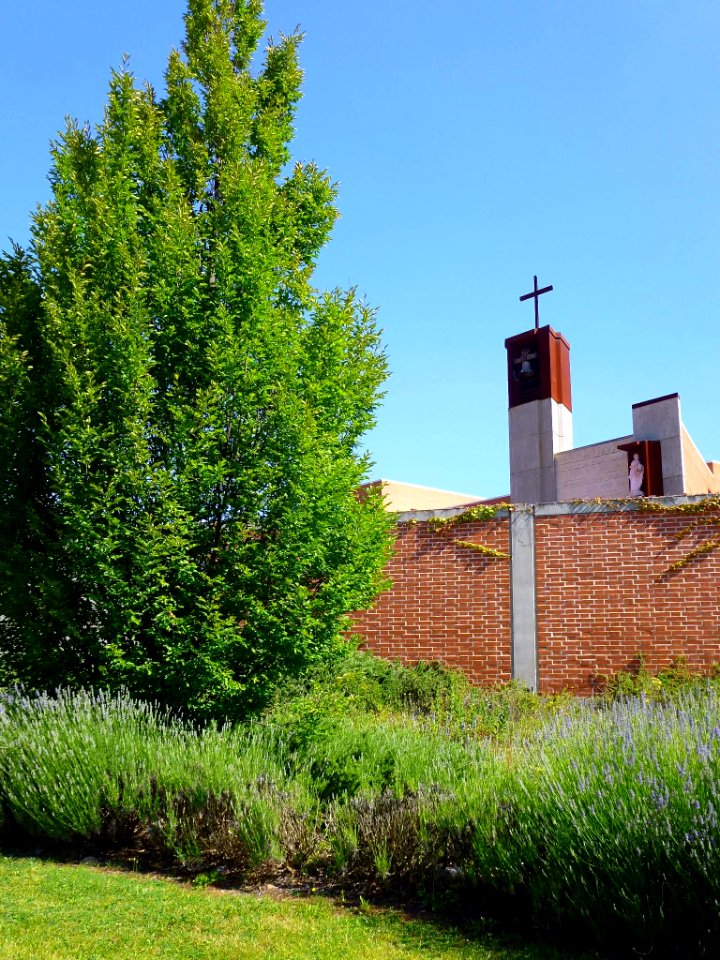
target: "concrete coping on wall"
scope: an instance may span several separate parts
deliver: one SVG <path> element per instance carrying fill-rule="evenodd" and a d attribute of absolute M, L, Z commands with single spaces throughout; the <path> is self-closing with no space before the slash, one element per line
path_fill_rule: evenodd
<path fill-rule="evenodd" d="M 486 506 L 482 503 L 472 503 L 455 507 L 434 509 L 432 510 L 414 510 L 396 514 L 396 521 L 399 523 L 406 523 L 421 522 L 436 519 L 448 519 L 465 514 L 476 508 Z M 506 507 L 499 510 L 495 513 L 493 518 L 507 518 L 509 514 L 510 510 Z"/>
<path fill-rule="evenodd" d="M 682 495 L 658 497 L 598 500 L 586 500 L 533 504 L 513 504 L 498 510 L 491 519 L 507 519 L 511 512 L 532 512 L 537 517 L 546 517 L 600 513 L 629 512 L 642 510 L 640 504 L 650 502 L 660 507 L 671 507 L 701 502 L 716 496 L 718 494 Z M 454 507 L 420 511 L 416 510 L 396 514 L 397 523 L 421 522 L 435 519 L 451 519 L 469 512 L 475 508 L 485 506 L 481 502 Z"/>
<path fill-rule="evenodd" d="M 534 505 L 534 512 L 536 517 L 548 517 L 577 514 L 608 513 L 642 511 L 652 514 L 652 510 L 643 511 L 642 504 L 648 503 L 667 508 L 700 502 L 712 498 L 713 495 L 683 495 L 656 497 L 600 500 L 588 500 L 538 504 Z"/>

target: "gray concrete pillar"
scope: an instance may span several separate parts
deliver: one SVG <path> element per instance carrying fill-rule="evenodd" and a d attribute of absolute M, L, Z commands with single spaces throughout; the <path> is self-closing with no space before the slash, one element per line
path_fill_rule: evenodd
<path fill-rule="evenodd" d="M 535 517 L 533 505 L 515 505 L 510 512 L 511 595 L 512 675 L 513 679 L 521 682 L 531 689 L 536 690 L 538 686 L 537 649 L 536 579 L 535 572 Z"/>

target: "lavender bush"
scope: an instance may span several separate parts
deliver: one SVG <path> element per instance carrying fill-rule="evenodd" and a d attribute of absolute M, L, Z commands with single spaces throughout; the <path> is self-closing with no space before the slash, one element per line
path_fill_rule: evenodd
<path fill-rule="evenodd" d="M 183 724 L 156 706 L 132 700 L 124 694 L 60 691 L 53 696 L 13 693 L 4 695 L 0 717 L 0 780 L 3 802 L 9 814 L 30 832 L 60 840 L 95 839 L 102 842 L 138 843 L 166 851 L 181 862 L 231 858 L 244 867 L 280 855 L 280 835 L 284 818 L 304 811 L 308 800 L 300 777 L 290 781 L 274 731 L 258 726 L 198 730 Z"/>
<path fill-rule="evenodd" d="M 717 813 L 720 803 L 720 697 L 715 687 L 684 691 L 672 702 L 663 704 L 642 698 L 619 702 L 604 710 L 588 709 L 572 720 L 559 718 L 523 746 L 523 762 L 517 766 L 512 808 L 513 830 L 506 833 L 516 861 L 515 877 L 527 885 L 538 913 L 587 924 L 603 935 L 631 937 L 650 946 L 678 933 L 705 938 L 717 932 L 720 909 L 720 852 Z"/>

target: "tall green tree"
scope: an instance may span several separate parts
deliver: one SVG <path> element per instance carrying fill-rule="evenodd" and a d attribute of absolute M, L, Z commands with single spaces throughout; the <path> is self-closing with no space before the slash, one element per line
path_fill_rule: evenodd
<path fill-rule="evenodd" d="M 199 716 L 235 716 L 261 704 L 278 677 L 301 670 L 333 649 L 352 609 L 369 604 L 380 588 L 388 547 L 388 522 L 378 499 L 355 496 L 369 465 L 358 444 L 373 419 L 387 369 L 372 311 L 351 291 L 318 292 L 312 282 L 315 260 L 337 217 L 334 185 L 314 164 L 291 166 L 288 146 L 301 82 L 297 34 L 270 43 L 258 70 L 250 62 L 265 28 L 260 0 L 188 0 L 185 43 L 169 56 L 163 100 L 124 69 L 112 75 L 103 123 L 95 130 L 70 123 L 52 151 L 52 200 L 34 216 L 31 249 L 15 249 L 0 262 L 0 649 L 5 673 L 31 685 L 108 684 L 188 708 Z"/>

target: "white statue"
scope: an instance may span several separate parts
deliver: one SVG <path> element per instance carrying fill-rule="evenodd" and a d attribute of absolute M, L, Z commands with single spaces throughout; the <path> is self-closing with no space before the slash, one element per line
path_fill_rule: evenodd
<path fill-rule="evenodd" d="M 643 483 L 645 469 L 639 458 L 639 454 L 635 453 L 629 469 L 629 484 L 631 496 L 643 496 L 643 492 L 641 488 Z"/>

